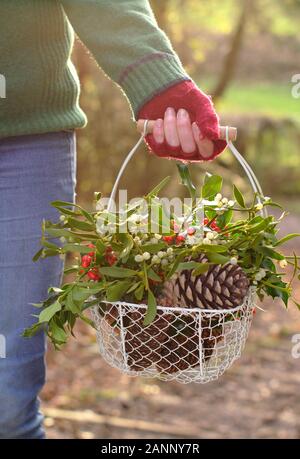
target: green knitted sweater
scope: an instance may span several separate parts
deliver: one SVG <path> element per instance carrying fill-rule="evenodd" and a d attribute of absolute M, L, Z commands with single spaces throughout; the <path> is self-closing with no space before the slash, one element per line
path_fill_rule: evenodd
<path fill-rule="evenodd" d="M 143 104 L 164 89 L 181 80 L 189 79 L 183 68 L 166 35 L 159 29 L 151 9 L 147 0 L 1 0 L 0 5 L 0 138 L 25 134 L 41 133 L 83 127 L 86 123 L 86 117 L 79 105 L 80 84 L 70 57 L 74 41 L 74 31 L 90 51 L 99 65 L 110 78 L 120 86 L 128 98 L 135 116 Z"/>

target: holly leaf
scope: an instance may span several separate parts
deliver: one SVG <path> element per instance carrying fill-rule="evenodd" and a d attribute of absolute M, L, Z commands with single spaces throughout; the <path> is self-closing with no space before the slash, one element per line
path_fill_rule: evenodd
<path fill-rule="evenodd" d="M 92 224 L 88 222 L 70 217 L 68 220 L 68 224 L 73 228 L 85 231 L 94 231 L 95 229 L 95 224 Z"/>
<path fill-rule="evenodd" d="M 72 252 L 76 252 L 82 254 L 86 254 L 90 252 L 91 252 L 91 248 L 87 247 L 86 245 L 76 244 L 66 244 L 62 247 L 62 251 L 63 253 Z"/>
<path fill-rule="evenodd" d="M 60 302 L 59 301 L 55 301 L 55 302 L 42 311 L 39 315 L 39 323 L 47 322 L 51 321 L 50 320 L 55 314 L 61 310 L 62 306 Z"/>
<path fill-rule="evenodd" d="M 230 260 L 230 258 L 219 253 L 207 253 L 206 255 L 208 259 L 211 263 L 218 264 L 222 265 L 228 263 Z"/>
<path fill-rule="evenodd" d="M 151 290 L 149 288 L 148 293 L 148 305 L 147 312 L 144 319 L 143 325 L 146 326 L 153 322 L 153 321 L 155 318 L 157 311 L 157 305 L 155 297 Z"/>
<path fill-rule="evenodd" d="M 205 273 L 206 272 L 207 272 L 211 265 L 210 263 L 201 263 L 197 268 L 193 270 L 192 274 L 195 276 L 197 276 Z"/>
<path fill-rule="evenodd" d="M 187 270 L 191 270 L 197 268 L 201 265 L 201 263 L 194 261 L 190 261 L 186 262 L 180 262 L 176 270 L 177 271 Z"/>
<path fill-rule="evenodd" d="M 38 261 L 38 260 L 41 256 L 43 252 L 44 248 L 43 250 L 43 246 L 41 249 L 39 249 L 37 253 L 33 256 L 32 261 L 34 262 Z"/>
<path fill-rule="evenodd" d="M 154 281 L 158 282 L 162 282 L 162 280 L 156 272 L 151 268 L 148 271 L 148 278 Z"/>
<path fill-rule="evenodd" d="M 300 233 L 292 233 L 290 234 L 289 234 L 278 240 L 275 244 L 275 246 L 277 246 L 281 245 L 290 240 L 297 237 L 300 237 Z"/>
<path fill-rule="evenodd" d="M 134 294 L 137 300 L 140 301 L 142 300 L 144 294 L 145 286 L 142 282 L 139 287 L 135 290 Z"/>
<path fill-rule="evenodd" d="M 115 302 L 120 300 L 126 292 L 130 286 L 131 282 L 127 280 L 123 281 L 119 281 L 111 285 L 107 288 L 106 293 L 107 301 Z"/>
<path fill-rule="evenodd" d="M 214 196 L 219 193 L 222 189 L 222 185 L 223 181 L 222 177 L 217 175 L 213 175 L 209 177 L 208 177 L 202 188 L 201 193 L 202 198 L 207 199 Z"/>
<path fill-rule="evenodd" d="M 273 259 L 279 260 L 283 260 L 285 258 L 283 255 L 269 247 L 263 246 L 261 246 L 256 248 L 256 251 L 263 254 L 264 255 Z"/>
<path fill-rule="evenodd" d="M 110 277 L 118 278 L 122 278 L 131 277 L 137 275 L 137 272 L 131 269 L 126 268 L 116 267 L 112 266 L 114 267 L 102 267 L 99 269 L 100 273 Z"/>
<path fill-rule="evenodd" d="M 231 209 L 227 209 L 229 210 L 225 211 L 223 215 L 217 217 L 217 223 L 220 228 L 224 228 L 231 222 L 233 215 L 233 210 Z"/>
<path fill-rule="evenodd" d="M 270 285 L 266 285 L 266 291 L 268 295 L 270 295 L 273 299 L 276 298 L 281 298 L 287 308 L 290 295 L 285 283 L 282 281 L 280 281 L 275 284 L 275 282 L 271 287 Z"/>
<path fill-rule="evenodd" d="M 242 208 L 244 208 L 246 207 L 243 195 L 242 194 L 240 191 L 236 186 L 237 185 L 233 185 L 233 191 L 235 199 Z"/>

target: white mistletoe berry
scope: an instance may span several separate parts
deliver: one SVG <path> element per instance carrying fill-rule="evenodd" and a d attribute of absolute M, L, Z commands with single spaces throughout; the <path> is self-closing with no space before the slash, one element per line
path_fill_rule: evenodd
<path fill-rule="evenodd" d="M 238 262 L 238 261 L 237 257 L 231 257 L 230 262 L 232 265 L 236 265 Z"/>
<path fill-rule="evenodd" d="M 139 254 L 134 257 L 136 258 L 134 258 L 137 263 L 139 263 L 143 262 L 144 258 L 142 257 L 144 256 Z"/>
<path fill-rule="evenodd" d="M 288 264 L 286 259 L 281 260 L 279 262 L 279 266 L 284 269 L 285 268 L 286 268 Z"/>
<path fill-rule="evenodd" d="M 214 235 L 213 232 L 207 232 L 206 237 L 206 238 L 211 240 L 214 239 Z"/>
<path fill-rule="evenodd" d="M 209 244 L 211 244 L 211 240 L 207 238 L 204 238 L 203 240 L 203 244 L 211 245 Z"/>
<path fill-rule="evenodd" d="M 152 263 L 154 264 L 158 264 L 162 261 L 161 260 L 157 255 L 153 255 L 152 259 Z"/>
<path fill-rule="evenodd" d="M 166 253 L 162 251 L 159 251 L 157 254 L 160 259 L 161 259 L 166 256 Z"/>
<path fill-rule="evenodd" d="M 223 198 L 222 199 L 222 203 L 225 205 L 229 204 L 228 203 L 228 199 L 225 197 Z"/>
<path fill-rule="evenodd" d="M 168 265 L 169 261 L 166 259 L 162 259 L 161 261 L 161 265 L 164 266 Z"/>
<path fill-rule="evenodd" d="M 261 203 L 259 203 L 255 205 L 255 210 L 259 211 L 263 209 L 263 204 Z"/>
<path fill-rule="evenodd" d="M 262 278 L 261 274 L 259 272 L 255 274 L 255 279 L 256 281 L 260 281 Z"/>
<path fill-rule="evenodd" d="M 145 261 L 149 260 L 151 256 L 149 252 L 144 252 L 143 255 L 143 260 L 145 260 Z"/>
<path fill-rule="evenodd" d="M 158 240 L 160 240 L 162 237 L 162 235 L 158 234 L 154 234 L 154 237 Z"/>
<path fill-rule="evenodd" d="M 265 277 L 267 273 L 266 273 L 265 269 L 261 268 L 260 268 L 259 272 L 261 277 L 261 279 Z"/>
<path fill-rule="evenodd" d="M 228 207 L 233 207 L 235 205 L 235 201 L 233 200 L 229 200 L 228 203 Z"/>
<path fill-rule="evenodd" d="M 215 197 L 215 201 L 218 201 L 216 202 L 221 201 L 222 197 L 222 194 L 218 193 Z"/>
<path fill-rule="evenodd" d="M 171 247 L 170 246 L 167 250 L 167 255 L 172 255 L 173 253 L 173 248 Z"/>

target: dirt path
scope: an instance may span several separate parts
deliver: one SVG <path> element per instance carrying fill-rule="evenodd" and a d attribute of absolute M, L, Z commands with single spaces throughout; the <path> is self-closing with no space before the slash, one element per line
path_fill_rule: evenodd
<path fill-rule="evenodd" d="M 300 438 L 300 359 L 292 358 L 291 351 L 292 347 L 291 338 L 293 334 L 300 333 L 300 314 L 292 305 L 287 313 L 280 303 L 265 302 L 264 307 L 267 312 L 257 311 L 243 357 L 218 381 L 206 385 L 169 383 L 147 380 L 140 378 L 130 378 L 109 367 L 99 356 L 94 336 L 83 327 L 78 331 L 78 339 L 73 341 L 60 353 L 50 351 L 48 357 L 49 364 L 47 384 L 42 395 L 44 409 L 57 408 L 56 414 L 52 412 L 45 420 L 49 438 L 180 438 L 181 429 L 184 437 L 190 435 L 200 438 Z M 150 431 L 143 423 L 139 425 L 138 420 L 161 424 L 167 427 L 164 433 Z M 299 219 L 290 217 L 288 223 L 289 231 L 298 231 Z M 116 418 L 136 420 L 127 427 L 125 422 L 115 422 Z M 72 410 L 71 417 L 65 414 L 62 410 Z M 106 424 L 104 419 L 96 415 L 109 415 Z M 300 288 L 297 296 L 300 299 Z M 299 245 L 296 250 L 300 253 Z"/>

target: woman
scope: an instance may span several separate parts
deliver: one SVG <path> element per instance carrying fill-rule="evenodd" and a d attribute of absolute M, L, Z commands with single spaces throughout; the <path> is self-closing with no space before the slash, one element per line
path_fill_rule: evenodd
<path fill-rule="evenodd" d="M 56 218 L 55 212 L 49 205 L 50 201 L 58 199 L 69 201 L 74 200 L 75 178 L 75 129 L 85 127 L 86 117 L 79 105 L 79 81 L 70 59 L 75 31 L 93 55 L 101 68 L 122 88 L 130 103 L 135 118 L 156 119 L 153 135 L 147 137 L 148 146 L 159 156 L 192 160 L 211 159 L 224 149 L 225 143 L 218 140 L 218 119 L 210 99 L 198 89 L 183 68 L 167 37 L 158 27 L 147 0 L 2 0 L 0 6 L 0 72 L 6 80 L 6 98 L 0 99 L 0 285 L 1 298 L 0 334 L 5 337 L 6 358 L 0 358 L 0 438 L 43 438 L 42 416 L 39 412 L 38 394 L 43 386 L 45 378 L 44 354 L 46 341 L 41 333 L 29 341 L 20 336 L 24 328 L 30 325 L 35 310 L 32 304 L 45 297 L 48 285 L 60 283 L 62 264 L 55 259 L 33 264 L 31 260 L 39 242 L 41 220 Z M 212 158 L 206 158 L 201 143 L 203 138 L 212 140 L 213 152 Z"/>

